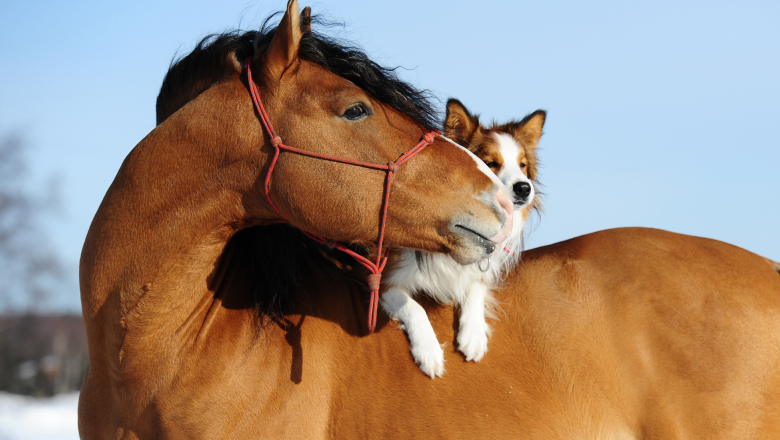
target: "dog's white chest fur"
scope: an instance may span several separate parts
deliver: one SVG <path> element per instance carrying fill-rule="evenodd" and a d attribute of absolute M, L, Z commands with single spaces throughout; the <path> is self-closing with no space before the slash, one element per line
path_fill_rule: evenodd
<path fill-rule="evenodd" d="M 493 312 L 496 306 L 491 291 L 502 281 L 503 275 L 517 263 L 522 245 L 523 215 L 516 214 L 512 233 L 506 242 L 498 246 L 488 261 L 462 266 L 447 255 L 405 250 L 396 251 L 392 269 L 386 278 L 387 289 L 382 292 L 381 305 L 390 317 L 399 321 L 409 338 L 413 357 L 423 371 L 432 378 L 444 374 L 444 354 L 425 311 L 411 296 L 425 294 L 444 304 L 456 304 L 460 310 L 459 327 L 457 338 L 458 348 L 468 361 L 480 361 L 486 353 L 491 329 L 485 319 L 495 317 Z"/>

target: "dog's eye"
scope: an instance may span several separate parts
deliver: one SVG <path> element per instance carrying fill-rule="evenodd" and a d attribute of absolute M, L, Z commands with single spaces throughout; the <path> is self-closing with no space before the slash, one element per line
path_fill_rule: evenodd
<path fill-rule="evenodd" d="M 356 121 L 364 118 L 369 115 L 368 109 L 362 104 L 354 104 L 345 111 L 342 116 L 343 117 L 351 121 Z"/>
<path fill-rule="evenodd" d="M 493 161 L 492 161 L 485 164 L 490 168 L 498 168 L 499 166 L 497 162 Z"/>

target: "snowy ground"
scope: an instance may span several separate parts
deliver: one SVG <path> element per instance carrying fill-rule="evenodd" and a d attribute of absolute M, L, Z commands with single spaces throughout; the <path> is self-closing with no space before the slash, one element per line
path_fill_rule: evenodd
<path fill-rule="evenodd" d="M 50 398 L 41 399 L 0 392 L 0 440 L 75 440 L 79 438 L 77 428 L 77 413 L 78 393 L 63 394 Z"/>

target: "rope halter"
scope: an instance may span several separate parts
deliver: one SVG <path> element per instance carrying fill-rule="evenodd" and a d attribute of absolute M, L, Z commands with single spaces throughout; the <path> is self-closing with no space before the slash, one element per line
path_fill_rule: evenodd
<path fill-rule="evenodd" d="M 251 68 L 251 56 L 246 60 L 246 70 L 250 92 L 257 112 L 268 135 L 274 152 L 264 183 L 265 193 L 270 204 L 277 213 L 285 220 L 289 220 L 274 203 L 270 194 L 271 177 L 276 163 L 282 150 L 300 155 L 379 170 L 387 172 L 386 176 L 377 244 L 376 260 L 372 262 L 341 244 L 308 231 L 302 230 L 305 235 L 318 242 L 346 253 L 351 256 L 371 272 L 367 279 L 367 283 L 371 292 L 367 321 L 369 333 L 373 333 L 376 326 L 378 303 L 378 296 L 382 274 L 387 260 L 387 252 L 382 249 L 383 245 L 390 191 L 394 174 L 398 171 L 399 167 L 416 155 L 433 142 L 436 136 L 442 135 L 440 131 L 435 130 L 425 134 L 419 143 L 399 156 L 399 158 L 386 164 L 378 164 L 331 156 L 300 149 L 284 144 L 281 138 L 276 133 L 266 112 L 261 99 L 259 90 L 252 77 Z"/>

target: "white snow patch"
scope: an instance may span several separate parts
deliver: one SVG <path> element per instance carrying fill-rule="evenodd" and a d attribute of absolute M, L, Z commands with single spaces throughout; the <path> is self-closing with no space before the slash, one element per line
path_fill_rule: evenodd
<path fill-rule="evenodd" d="M 51 398 L 36 398 L 0 392 L 0 440 L 78 440 L 77 417 L 78 393 L 71 393 L 58 395 Z"/>

